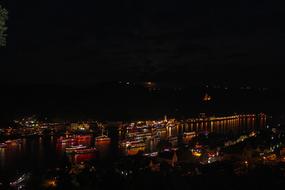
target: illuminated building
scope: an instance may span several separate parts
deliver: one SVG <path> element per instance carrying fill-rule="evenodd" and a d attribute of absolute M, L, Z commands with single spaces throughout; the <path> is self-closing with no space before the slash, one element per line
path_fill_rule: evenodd
<path fill-rule="evenodd" d="M 85 123 L 73 123 L 70 125 L 70 129 L 74 131 L 85 131 L 90 129 L 90 125 Z"/>

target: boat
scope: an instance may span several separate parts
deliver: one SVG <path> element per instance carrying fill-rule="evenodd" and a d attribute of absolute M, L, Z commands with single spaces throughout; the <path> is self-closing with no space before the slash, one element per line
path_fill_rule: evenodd
<path fill-rule="evenodd" d="M 87 141 L 91 140 L 92 136 L 90 135 L 78 135 L 74 138 L 78 141 Z"/>
<path fill-rule="evenodd" d="M 168 138 L 169 143 L 170 142 L 174 142 L 178 141 L 178 137 L 176 136 L 172 136 Z"/>
<path fill-rule="evenodd" d="M 26 182 L 30 179 L 31 175 L 31 173 L 24 173 L 24 174 L 19 177 L 19 178 L 12 182 L 10 182 L 10 186 L 13 187 L 23 187 Z"/>
<path fill-rule="evenodd" d="M 22 142 L 22 140 L 20 139 L 15 139 L 13 140 L 7 140 L 6 139 L 5 144 L 9 145 L 7 144 L 16 145 Z"/>
<path fill-rule="evenodd" d="M 137 129 L 150 129 L 152 127 L 147 125 L 142 125 L 140 126 L 136 126 Z"/>
<path fill-rule="evenodd" d="M 172 136 L 168 138 L 168 142 L 172 144 L 172 146 L 177 146 L 178 141 L 178 137 L 176 136 Z"/>
<path fill-rule="evenodd" d="M 144 138 L 151 137 L 152 136 L 152 132 L 148 132 L 147 130 L 147 132 L 135 131 L 134 132 L 130 132 L 128 133 L 128 137 L 131 138 L 137 137 Z"/>
<path fill-rule="evenodd" d="M 65 149 L 66 153 L 73 153 L 77 150 L 84 149 L 87 147 L 83 145 L 75 145 L 77 146 L 72 146 L 68 147 Z"/>
<path fill-rule="evenodd" d="M 102 125 L 101 135 L 95 138 L 96 143 L 109 143 L 111 140 L 112 139 L 107 136 L 109 135 L 104 135 L 104 126 Z"/>
<path fill-rule="evenodd" d="M 12 140 L 6 140 L 5 143 L 8 144 L 12 143 Z"/>
<path fill-rule="evenodd" d="M 64 137 L 59 137 L 61 138 L 57 139 L 58 144 L 59 143 L 66 144 L 71 143 L 75 143 L 76 141 L 76 139 L 71 137 L 66 137 L 68 138 Z"/>
<path fill-rule="evenodd" d="M 96 148 L 92 147 L 91 148 L 87 148 L 74 150 L 74 153 L 77 154 L 87 154 L 94 153 L 98 150 Z"/>
<path fill-rule="evenodd" d="M 121 144 L 120 142 L 121 147 L 126 148 L 132 146 L 130 147 L 135 146 L 140 144 L 143 145 L 141 144 L 145 145 L 144 141 L 140 139 L 138 140 L 129 140 L 125 141 L 127 140 L 121 142 Z"/>
<path fill-rule="evenodd" d="M 127 155 L 134 155 L 140 152 L 140 151 L 144 152 L 146 147 L 145 143 L 134 143 L 130 144 L 130 145 L 126 147 Z"/>
<path fill-rule="evenodd" d="M 120 147 L 124 150 L 126 151 L 127 155 L 133 155 L 137 154 L 140 151 L 144 151 L 146 147 L 146 145 L 144 141 L 140 139 L 141 140 L 130 139 L 132 140 L 125 140 L 120 142 Z"/>
<path fill-rule="evenodd" d="M 75 154 L 74 157 L 74 162 L 78 164 L 82 164 L 82 163 L 93 159 L 97 157 L 98 156 L 94 153 L 85 153 L 83 154 Z"/>
<path fill-rule="evenodd" d="M 184 132 L 184 136 L 195 136 L 196 134 L 196 132 Z"/>
<path fill-rule="evenodd" d="M 184 132 L 183 137 L 188 139 L 192 139 L 192 138 L 196 137 L 196 132 Z"/>
<path fill-rule="evenodd" d="M 129 149 L 141 147 L 145 147 L 145 142 L 143 141 L 131 141 L 133 142 L 126 143 L 126 148 Z"/>
<path fill-rule="evenodd" d="M 6 148 L 7 146 L 7 144 L 5 143 L 0 143 L 0 148 Z"/>
<path fill-rule="evenodd" d="M 158 152 L 153 152 L 151 153 L 145 153 L 144 156 L 151 157 L 157 157 L 158 156 Z"/>
<path fill-rule="evenodd" d="M 106 135 L 102 135 L 95 138 L 96 143 L 103 142 L 109 142 L 112 140 Z"/>

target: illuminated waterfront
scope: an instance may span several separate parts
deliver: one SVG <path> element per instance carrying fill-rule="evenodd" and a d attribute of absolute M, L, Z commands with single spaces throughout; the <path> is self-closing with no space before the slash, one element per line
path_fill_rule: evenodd
<path fill-rule="evenodd" d="M 108 128 L 111 139 L 111 143 L 99 143 L 95 144 L 95 138 L 97 135 L 91 135 L 91 139 L 82 138 L 80 144 L 84 144 L 88 146 L 95 146 L 99 153 L 96 158 L 107 159 L 111 157 L 121 156 L 126 153 L 126 149 L 119 148 L 120 143 L 126 139 L 133 140 L 133 139 L 142 140 L 143 148 L 139 148 L 131 154 L 136 154 L 138 150 L 142 150 L 146 153 L 149 153 L 158 151 L 158 145 L 160 141 L 170 141 L 172 148 L 179 147 L 179 145 L 187 144 L 192 137 L 188 138 L 184 134 L 191 132 L 195 132 L 195 134 L 203 133 L 240 134 L 265 127 L 266 119 L 265 115 L 244 115 L 242 116 L 214 117 L 206 118 L 188 119 L 184 121 L 177 121 L 173 119 L 167 119 L 155 121 L 143 121 L 132 123 L 121 124 L 114 128 Z M 21 138 L 21 142 L 14 144 L 10 144 L 5 148 L 0 149 L 1 162 L 0 164 L 2 173 L 1 178 L 8 178 L 14 175 L 16 170 L 20 172 L 22 171 L 43 170 L 50 168 L 64 167 L 71 161 L 84 161 L 84 159 L 90 159 L 94 158 L 91 154 L 85 156 L 77 155 L 73 157 L 66 155 L 65 150 L 66 144 L 59 144 L 58 141 L 61 136 L 53 135 L 45 135 L 39 137 L 37 136 L 25 138 Z"/>
<path fill-rule="evenodd" d="M 259 114 L 249 114 L 206 117 L 203 113 L 198 117 L 181 120 L 165 117 L 158 120 L 152 120 L 121 122 L 101 122 L 91 120 L 87 121 L 56 123 L 49 123 L 34 119 L 30 122 L 25 120 L 24 124 L 16 128 L 10 127 L 2 128 L 2 135 L 0 153 L 0 181 L 6 188 L 9 183 L 18 187 L 22 185 L 27 186 L 31 185 L 39 187 L 39 189 L 60 186 L 64 188 L 78 186 L 75 184 L 94 186 L 92 180 L 99 181 L 103 178 L 105 182 L 111 179 L 107 175 L 114 175 L 116 180 L 124 180 L 120 183 L 127 183 L 139 174 L 143 176 L 150 174 L 156 174 L 163 178 L 165 172 L 169 175 L 190 177 L 203 175 L 207 175 L 207 166 L 213 172 L 220 171 L 213 166 L 221 164 L 223 171 L 230 163 L 233 175 L 248 175 L 249 168 L 254 164 L 268 166 L 284 161 L 284 134 L 278 123 L 272 123 L 272 117 L 261 113 Z M 80 175 L 84 174 L 86 180 L 91 180 L 90 183 L 78 181 Z M 25 182 L 18 182 L 24 179 Z"/>
<path fill-rule="evenodd" d="M 252 114 L 248 115 L 239 115 L 220 117 L 208 117 L 194 118 L 188 119 L 184 121 L 177 121 L 174 119 L 166 119 L 159 121 L 140 121 L 122 125 L 119 132 L 122 141 L 132 142 L 136 142 L 140 139 L 139 147 L 134 147 L 137 151 L 132 152 L 131 154 L 135 154 L 136 152 L 141 150 L 148 153 L 157 151 L 157 146 L 160 140 L 165 140 L 171 143 L 173 148 L 178 147 L 178 145 L 182 143 L 187 144 L 191 138 L 187 140 L 187 137 L 184 137 L 184 134 L 191 132 L 195 132 L 195 134 L 204 133 L 209 133 L 225 135 L 231 136 L 235 136 L 247 133 L 259 129 L 264 128 L 266 123 L 266 115 L 262 114 L 257 115 Z M 142 146 L 143 143 L 146 146 Z M 128 153 L 128 147 L 127 150 Z"/>
<path fill-rule="evenodd" d="M 78 154 L 74 155 L 66 155 L 65 150 L 66 145 L 59 144 L 57 141 L 60 138 L 56 136 L 44 136 L 42 137 L 23 138 L 21 143 L 15 144 L 11 144 L 4 148 L 0 148 L 0 178 L 2 182 L 9 180 L 14 177 L 16 173 L 20 173 L 24 172 L 31 171 L 36 173 L 46 171 L 47 169 L 64 168 L 72 162 L 77 163 L 88 160 L 96 158 L 96 155 L 92 154 L 86 154 L 82 155 Z M 109 148 L 110 145 L 99 145 L 99 144 L 95 147 L 101 152 L 100 157 L 103 158 L 110 157 L 112 148 Z M 94 144 L 94 138 L 92 138 L 92 142 L 90 141 L 81 141 L 82 144 L 90 145 Z"/>

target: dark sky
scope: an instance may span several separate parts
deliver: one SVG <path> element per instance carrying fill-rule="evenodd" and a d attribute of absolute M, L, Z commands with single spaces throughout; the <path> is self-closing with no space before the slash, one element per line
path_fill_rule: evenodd
<path fill-rule="evenodd" d="M 94 83 L 102 81 L 124 80 L 199 80 L 205 78 L 209 80 L 236 80 L 240 78 L 244 80 L 266 81 L 275 82 L 280 80 L 284 58 L 285 27 L 284 23 L 285 13 L 282 5 L 269 0 L 211 1 L 190 0 L 186 1 L 166 0 L 113 0 L 71 1 L 58 0 L 34 1 L 10 0 L 4 3 L 9 11 L 9 32 L 8 45 L 0 55 L 4 58 L 1 64 L 0 74 L 2 83 L 44 83 L 69 84 Z"/>

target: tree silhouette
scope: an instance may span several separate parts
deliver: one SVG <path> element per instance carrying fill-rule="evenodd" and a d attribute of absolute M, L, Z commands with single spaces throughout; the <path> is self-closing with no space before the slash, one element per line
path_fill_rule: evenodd
<path fill-rule="evenodd" d="M 5 33 L 7 29 L 6 22 L 8 18 L 8 11 L 0 5 L 0 47 L 6 46 L 6 33 Z"/>

